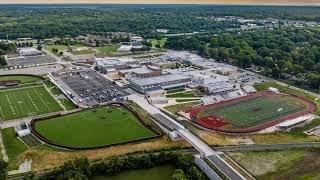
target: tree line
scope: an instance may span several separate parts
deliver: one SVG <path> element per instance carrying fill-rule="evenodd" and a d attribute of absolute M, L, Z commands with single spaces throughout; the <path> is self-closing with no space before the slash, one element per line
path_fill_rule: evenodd
<path fill-rule="evenodd" d="M 6 66 L 7 64 L 7 63 L 4 56 L 8 53 L 16 51 L 17 47 L 18 46 L 14 43 L 0 43 L 0 67 Z"/>
<path fill-rule="evenodd" d="M 113 157 L 105 159 L 100 162 L 92 163 L 90 164 L 88 159 L 84 157 L 69 161 L 65 162 L 62 166 L 40 176 L 36 176 L 33 174 L 29 174 L 24 177 L 25 180 L 70 180 L 68 179 L 86 180 L 91 177 L 100 176 L 114 176 L 126 170 L 142 169 L 151 168 L 157 166 L 171 164 L 176 168 L 172 177 L 173 180 L 205 180 L 209 179 L 194 165 L 193 158 L 179 153 L 171 153 L 173 152 L 166 153 L 162 152 L 158 154 L 150 154 L 122 157 Z"/>
<path fill-rule="evenodd" d="M 263 70 L 266 76 L 271 76 L 275 78 L 290 79 L 298 85 L 306 85 L 311 88 L 318 89 L 320 85 L 320 27 L 288 27 L 290 28 L 264 29 L 249 31 L 245 31 L 224 33 L 206 36 L 178 37 L 169 37 L 165 46 L 170 49 L 195 51 L 200 55 L 207 58 L 212 58 L 222 62 L 230 63 L 238 66 L 242 68 L 250 68 L 254 67 Z"/>
<path fill-rule="evenodd" d="M 149 35 L 160 34 L 155 32 L 156 29 L 168 29 L 170 33 L 195 32 L 214 32 L 220 29 L 239 28 L 240 24 L 237 20 L 217 21 L 207 19 L 207 17 L 220 16 L 236 16 L 259 19 L 271 18 L 291 20 L 319 21 L 319 7 L 279 7 L 257 6 L 149 6 L 145 8 L 139 8 L 134 6 L 120 7 L 112 8 L 99 8 L 95 9 L 85 8 L 34 8 L 2 7 L 0 21 L 1 25 L 0 38 L 7 38 L 14 39 L 20 37 L 30 37 L 36 39 L 44 39 L 57 36 L 59 37 L 74 36 L 89 34 L 105 35 L 109 32 L 131 32 L 137 34 L 149 36 Z"/>

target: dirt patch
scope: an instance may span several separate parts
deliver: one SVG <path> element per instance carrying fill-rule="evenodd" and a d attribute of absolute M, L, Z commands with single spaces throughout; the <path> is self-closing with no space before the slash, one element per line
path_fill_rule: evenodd
<path fill-rule="evenodd" d="M 237 144 L 251 145 L 255 143 L 251 140 L 253 139 L 248 138 L 244 138 L 243 137 L 239 138 L 234 138 L 230 139 L 228 138 L 226 139 L 232 142 L 239 143 Z"/>
<path fill-rule="evenodd" d="M 290 180 L 294 180 L 300 177 L 302 177 L 308 174 L 314 174 L 319 173 L 320 165 L 320 149 L 305 153 L 301 158 L 291 163 L 291 166 L 284 166 L 283 169 L 277 172 L 268 174 L 267 175 L 262 177 L 262 179 L 269 179 Z"/>
<path fill-rule="evenodd" d="M 299 150 L 292 150 L 290 151 L 275 151 L 259 152 L 237 153 L 229 153 L 230 156 L 239 163 L 242 167 L 246 168 L 249 172 L 256 176 L 260 176 L 267 177 L 265 175 L 276 172 L 282 171 L 284 167 L 289 167 L 294 161 L 298 160 L 304 156 L 305 151 Z"/>

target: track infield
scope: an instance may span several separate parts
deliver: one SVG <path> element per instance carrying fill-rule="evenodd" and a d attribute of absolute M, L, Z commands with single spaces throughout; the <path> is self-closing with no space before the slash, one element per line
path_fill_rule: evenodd
<path fill-rule="evenodd" d="M 203 106 L 192 108 L 194 109 L 189 110 L 191 118 L 199 124 L 207 128 L 224 131 L 225 132 L 250 132 L 260 130 L 286 120 L 294 118 L 314 111 L 316 107 L 312 102 L 295 96 L 283 94 L 275 94 L 264 92 L 251 95 Z"/>
<path fill-rule="evenodd" d="M 60 111 L 63 109 L 59 105 L 54 99 L 46 90 L 42 85 L 37 86 L 27 87 L 24 88 L 10 89 L 0 91 L 0 118 L 3 120 L 10 120 L 20 118 L 44 114 L 54 112 Z"/>
<path fill-rule="evenodd" d="M 80 149 L 100 147 L 128 142 L 157 137 L 158 135 L 144 126 L 132 112 L 123 107 L 118 107 L 108 106 L 106 107 L 101 107 L 96 109 L 88 110 L 68 115 L 55 118 L 37 121 L 32 122 L 32 128 L 36 135 L 51 144 L 62 147 Z"/>

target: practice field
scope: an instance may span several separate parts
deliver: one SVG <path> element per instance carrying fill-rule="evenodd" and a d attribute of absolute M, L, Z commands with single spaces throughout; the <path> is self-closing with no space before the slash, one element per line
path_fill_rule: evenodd
<path fill-rule="evenodd" d="M 207 127 L 226 129 L 241 129 L 254 127 L 266 123 L 301 112 L 306 111 L 307 114 L 309 104 L 304 100 L 293 96 L 285 95 L 263 94 L 257 94 L 259 95 L 250 96 L 225 102 L 218 103 L 207 106 L 201 107 L 197 107 L 196 113 L 191 111 L 191 115 L 196 116 L 196 120 L 198 123 Z"/>
<path fill-rule="evenodd" d="M 97 109 L 88 110 L 61 117 L 40 121 L 36 121 L 32 126 L 38 134 L 44 138 L 49 142 L 58 145 L 73 148 L 89 148 L 98 147 L 121 143 L 137 140 L 140 140 L 157 136 L 156 134 L 141 124 L 139 121 L 131 112 L 124 108 L 112 107 L 101 107 Z"/>
<path fill-rule="evenodd" d="M 20 118 L 48 113 L 52 112 L 56 112 L 62 110 L 58 103 L 54 99 L 54 98 L 50 96 L 43 86 L 35 86 L 33 87 L 29 87 L 16 89 L 12 89 L 4 90 L 0 91 L 0 118 L 3 120 L 10 120 Z"/>

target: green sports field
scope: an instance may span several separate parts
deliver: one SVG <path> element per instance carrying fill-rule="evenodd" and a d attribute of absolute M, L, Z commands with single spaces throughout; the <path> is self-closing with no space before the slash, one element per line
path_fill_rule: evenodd
<path fill-rule="evenodd" d="M 252 127 L 284 116 L 304 110 L 306 107 L 303 101 L 297 98 L 290 96 L 258 96 L 252 98 L 229 103 L 212 107 L 199 112 L 198 117 L 199 118 L 210 116 L 215 116 L 224 120 L 228 121 L 229 124 L 224 127 L 232 129 L 235 128 L 241 128 Z"/>
<path fill-rule="evenodd" d="M 157 136 L 155 133 L 143 126 L 131 112 L 126 109 L 113 107 L 101 107 L 97 109 L 88 110 L 65 116 L 37 122 L 34 127 L 38 133 L 51 142 L 60 145 L 77 148 L 86 148 L 103 146 L 148 138 Z"/>
<path fill-rule="evenodd" d="M 28 87 L 16 89 L 12 89 L 4 90 L 0 91 L 0 118 L 3 120 L 10 120 L 20 118 L 37 115 L 53 112 L 56 112 L 62 110 L 58 103 L 54 99 L 54 98 L 50 96 L 43 86 L 34 86 L 32 87 Z"/>

